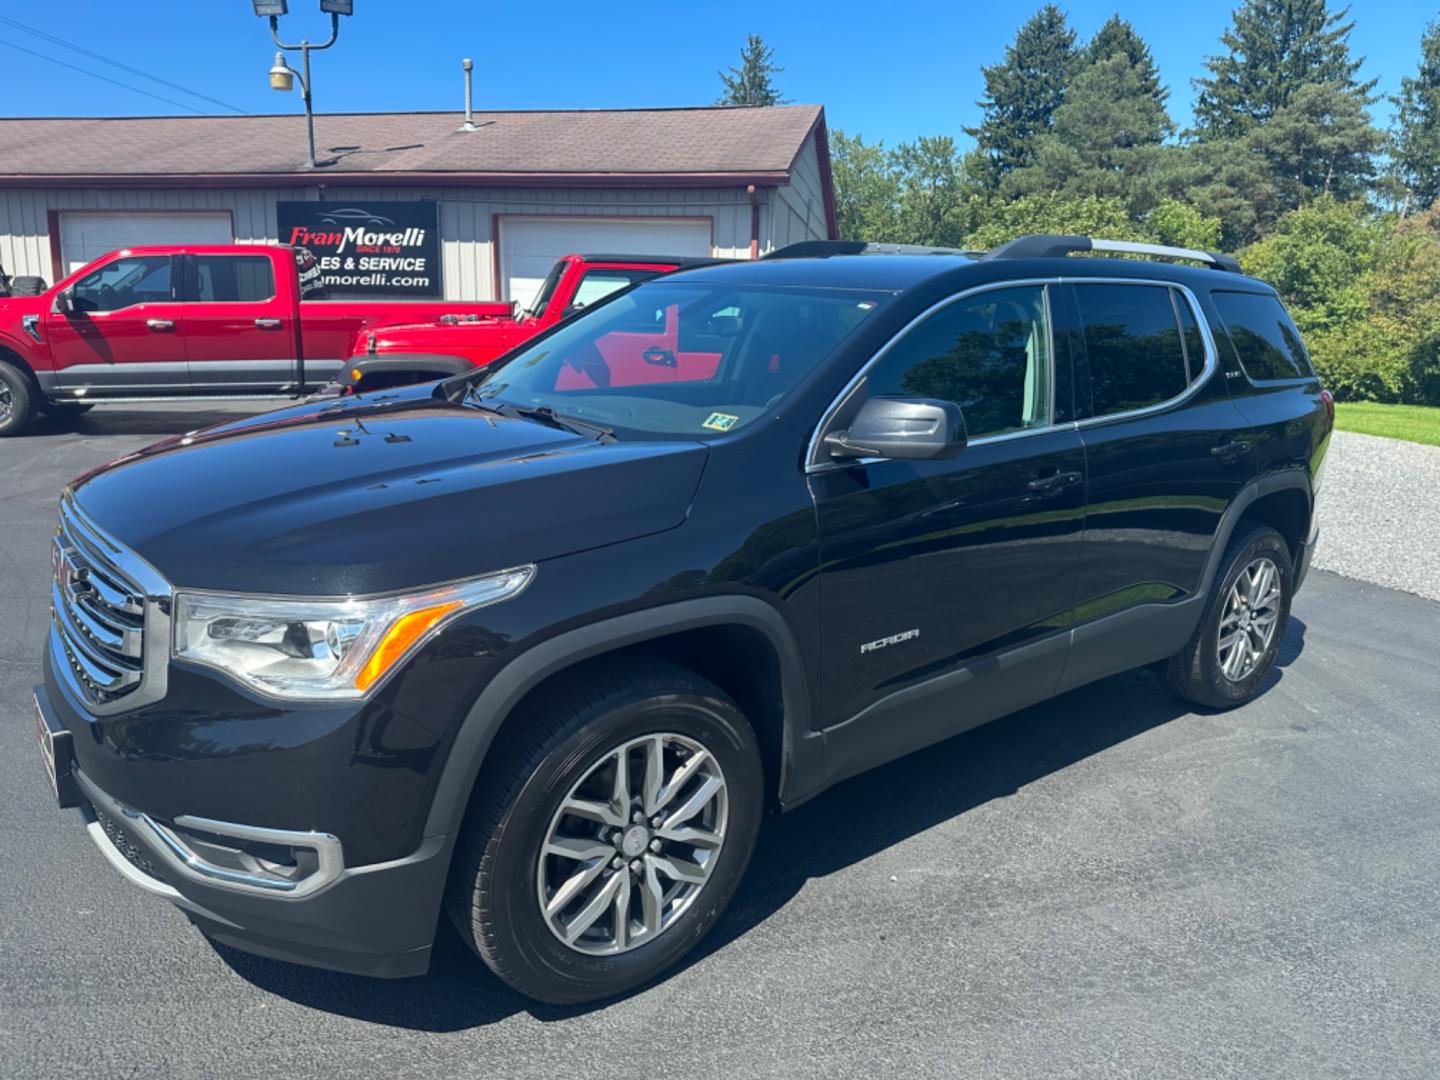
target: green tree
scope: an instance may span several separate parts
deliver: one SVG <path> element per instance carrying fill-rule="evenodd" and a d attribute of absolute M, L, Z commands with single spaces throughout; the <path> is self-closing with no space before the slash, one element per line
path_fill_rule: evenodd
<path fill-rule="evenodd" d="M 1074 198 L 1089 195 L 1124 198 L 1137 215 L 1153 207 L 1159 198 L 1153 172 L 1164 139 L 1174 129 L 1144 70 L 1120 52 L 1084 65 L 1075 77 L 1063 103 L 1055 112 L 1051 131 L 1036 137 L 1032 163 L 1011 173 L 1001 184 L 1002 192 L 1013 196 L 1053 190 Z"/>
<path fill-rule="evenodd" d="M 1221 245 L 1221 221 L 1218 217 L 1206 216 L 1193 206 L 1176 199 L 1164 199 L 1146 217 L 1145 225 L 1156 243 L 1209 251 L 1218 249 Z"/>
<path fill-rule="evenodd" d="M 890 156 L 890 165 L 899 185 L 898 217 L 896 238 L 897 242 L 957 247 L 962 241 L 967 230 L 966 208 L 969 191 L 961 158 L 950 136 L 925 137 L 897 146 Z"/>
<path fill-rule="evenodd" d="M 1206 59 L 1210 75 L 1193 81 L 1198 92 L 1195 108 L 1197 131 L 1204 139 L 1242 137 L 1286 107 L 1303 87 L 1315 84 L 1334 84 L 1366 105 L 1375 82 L 1360 82 L 1356 77 L 1362 61 L 1350 57 L 1348 39 L 1354 22 L 1344 22 L 1348 9 L 1331 13 L 1324 0 L 1247 0 L 1232 13 L 1232 26 L 1221 37 L 1227 52 Z"/>
<path fill-rule="evenodd" d="M 725 88 L 715 104 L 738 106 L 770 106 L 786 103 L 774 83 L 774 76 L 785 70 L 773 63 L 773 49 L 765 45 L 760 35 L 750 34 L 740 53 L 740 66 L 716 72 Z"/>
<path fill-rule="evenodd" d="M 1245 140 L 1250 147 L 1266 158 L 1288 192 L 1284 199 L 1295 208 L 1311 193 L 1332 194 L 1342 199 L 1363 197 L 1375 175 L 1374 156 L 1384 145 L 1384 136 L 1373 127 L 1361 101 L 1333 83 L 1303 86 L 1266 124 L 1255 129 Z"/>
<path fill-rule="evenodd" d="M 1421 57 L 1417 75 L 1402 78 L 1400 94 L 1393 99 L 1397 110 L 1393 152 L 1395 172 L 1406 193 L 1402 216 L 1412 208 L 1425 209 L 1435 204 L 1440 197 L 1440 20 L 1428 25 L 1421 39 Z"/>
<path fill-rule="evenodd" d="M 1068 25 L 1061 9 L 1048 3 L 1020 28 L 1002 63 L 982 67 L 986 95 L 978 102 L 984 112 L 979 126 L 965 129 L 977 142 L 977 161 L 984 174 L 978 178 L 993 189 L 1008 172 L 1031 163 L 1035 136 L 1050 129 L 1056 111 L 1063 102 L 1075 54 L 1075 33 Z"/>
<path fill-rule="evenodd" d="M 1330 197 L 1323 197 L 1282 217 L 1268 236 L 1240 252 L 1245 271 L 1274 285 L 1291 307 L 1302 333 L 1332 330 L 1365 318 L 1368 293 L 1365 278 L 1375 264 L 1383 229 L 1376 224 L 1363 202 L 1343 202 Z"/>
<path fill-rule="evenodd" d="M 882 143 L 866 144 L 861 135 L 850 136 L 839 130 L 833 130 L 830 137 L 831 164 L 835 198 L 837 232 L 841 239 L 883 242 L 892 240 L 899 232 L 899 212 L 901 197 L 900 179 L 889 154 Z"/>
<path fill-rule="evenodd" d="M 1038 233 L 1077 234 L 1129 240 L 1151 239 L 1132 219 L 1123 200 L 1116 198 L 1081 197 L 1070 198 L 1050 193 L 1029 195 L 1009 200 L 993 200 L 975 209 L 976 225 L 972 227 L 963 246 L 986 251 L 1019 236 Z"/>
<path fill-rule="evenodd" d="M 1161 83 L 1158 69 L 1148 46 L 1135 30 L 1131 23 L 1116 14 L 1104 23 L 1083 50 L 1084 62 L 1094 64 L 1113 59 L 1118 56 L 1123 57 L 1134 70 L 1139 83 L 1139 90 L 1151 99 L 1158 110 L 1164 111 L 1169 92 Z"/>

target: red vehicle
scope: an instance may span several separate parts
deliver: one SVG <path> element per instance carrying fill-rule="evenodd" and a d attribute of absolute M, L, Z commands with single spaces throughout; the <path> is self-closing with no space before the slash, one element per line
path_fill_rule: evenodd
<path fill-rule="evenodd" d="M 292 398 L 333 381 L 357 333 L 367 326 L 453 317 L 488 317 L 508 311 L 508 305 L 443 301 L 339 301 L 322 299 L 319 270 L 310 252 L 295 247 L 250 245 L 189 245 L 122 249 L 99 258 L 38 295 L 0 297 L 0 436 L 23 433 L 37 412 L 77 413 L 99 403 L 203 396 Z"/>
<path fill-rule="evenodd" d="M 491 314 L 447 315 L 438 321 L 366 329 L 355 337 L 338 382 L 344 392 L 355 393 L 437 379 L 485 365 L 554 324 L 618 290 L 677 269 L 716 261 L 672 256 L 570 255 L 559 259 L 548 274 L 530 307 L 516 314 L 508 304 Z M 662 348 L 665 341 L 657 339 L 655 345 Z"/>

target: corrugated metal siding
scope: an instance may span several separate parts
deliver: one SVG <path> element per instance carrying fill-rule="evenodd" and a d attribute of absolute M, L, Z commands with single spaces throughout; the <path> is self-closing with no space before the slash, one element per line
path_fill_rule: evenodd
<path fill-rule="evenodd" d="M 709 217 L 713 222 L 714 255 L 744 259 L 749 251 L 751 207 L 745 191 L 733 189 L 531 189 L 382 188 L 334 186 L 324 189 L 326 201 L 438 200 L 446 299 L 483 299 L 497 296 L 494 278 L 493 223 L 496 214 L 528 214 L 639 217 L 662 216 Z M 0 189 L 0 262 L 11 275 L 34 274 L 52 280 L 47 210 L 230 210 L 237 242 L 279 242 L 275 203 L 284 200 L 319 199 L 320 191 L 313 189 L 122 190 Z M 803 238 L 824 238 L 824 216 L 812 137 L 797 163 L 794 187 L 759 191 L 762 210 L 761 250 Z"/>

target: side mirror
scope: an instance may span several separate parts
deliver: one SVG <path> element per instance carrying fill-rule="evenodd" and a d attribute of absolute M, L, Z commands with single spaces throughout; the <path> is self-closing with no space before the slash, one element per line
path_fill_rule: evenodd
<path fill-rule="evenodd" d="M 960 452 L 966 444 L 966 431 L 962 411 L 956 403 L 933 399 L 876 397 L 864 402 L 847 430 L 831 432 L 825 438 L 825 444 L 832 457 L 839 459 L 874 457 L 898 459 L 931 459 L 951 457 Z"/>
<path fill-rule="evenodd" d="M 75 311 L 74 294 L 72 289 L 65 289 L 57 293 L 54 303 L 55 312 L 67 315 L 72 315 Z"/>
<path fill-rule="evenodd" d="M 573 303 L 563 309 L 561 316 L 561 320 L 568 319 L 584 309 L 585 305 L 582 303 Z"/>

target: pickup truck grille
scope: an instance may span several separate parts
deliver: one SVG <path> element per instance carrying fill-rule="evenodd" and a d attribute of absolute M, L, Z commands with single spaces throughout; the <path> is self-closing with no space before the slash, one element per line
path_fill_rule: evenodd
<path fill-rule="evenodd" d="M 145 676 L 145 622 L 147 599 L 143 589 L 119 568 L 113 547 L 109 552 L 64 501 L 52 553 L 52 610 L 61 656 L 89 705 L 102 706 L 120 701 L 140 688 Z"/>

